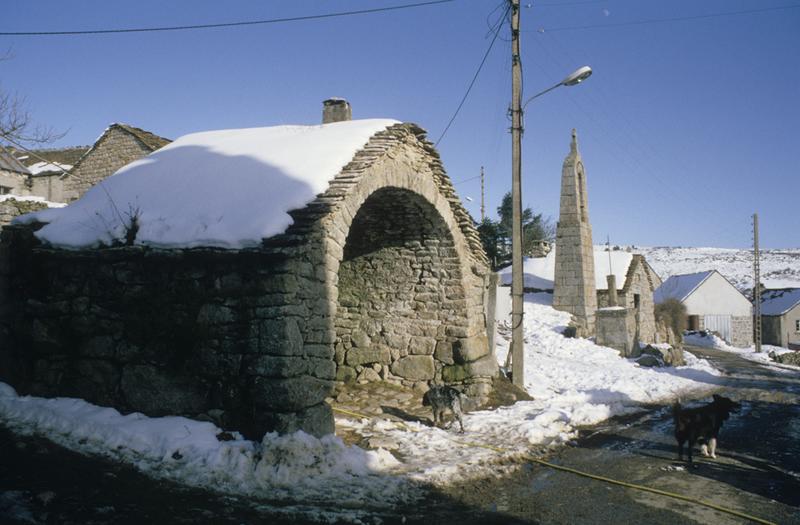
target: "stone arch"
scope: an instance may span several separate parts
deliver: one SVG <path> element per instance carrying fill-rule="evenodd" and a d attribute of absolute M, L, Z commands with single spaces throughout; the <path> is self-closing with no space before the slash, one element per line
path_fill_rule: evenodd
<path fill-rule="evenodd" d="M 468 394 L 481 398 L 488 395 L 497 366 L 487 342 L 484 306 L 489 268 L 472 221 L 460 203 L 432 145 L 422 139 L 422 130 L 404 123 L 377 134 L 333 182 L 321 199 L 336 200 L 320 223 L 325 263 L 325 285 L 330 335 L 333 345 L 338 379 L 388 380 L 415 387 L 434 382 L 459 383 Z"/>

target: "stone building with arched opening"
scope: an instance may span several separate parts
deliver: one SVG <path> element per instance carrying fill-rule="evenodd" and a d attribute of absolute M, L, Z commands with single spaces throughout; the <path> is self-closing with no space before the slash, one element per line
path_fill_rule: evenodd
<path fill-rule="evenodd" d="M 65 209 L 28 215 L 3 231 L 0 255 L 0 378 L 24 394 L 81 397 L 95 403 L 152 415 L 178 414 L 207 419 L 257 439 L 267 431 L 289 432 L 300 428 L 317 435 L 333 432 L 333 417 L 325 400 L 336 380 L 382 380 L 420 388 L 439 381 L 456 385 L 479 402 L 487 397 L 498 365 L 487 343 L 485 306 L 488 292 L 488 265 L 472 220 L 461 204 L 433 146 L 415 124 L 373 120 L 192 134 L 125 168 Z"/>

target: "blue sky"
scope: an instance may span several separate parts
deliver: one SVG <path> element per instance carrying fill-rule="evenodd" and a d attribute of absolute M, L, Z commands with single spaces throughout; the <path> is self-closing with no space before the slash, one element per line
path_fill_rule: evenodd
<path fill-rule="evenodd" d="M 529 96 L 556 83 L 580 65 L 590 64 L 595 74 L 581 86 L 557 89 L 532 102 L 526 110 L 523 143 L 523 203 L 556 219 L 562 160 L 569 150 L 570 129 L 576 128 L 587 172 L 589 207 L 595 242 L 644 245 L 747 247 L 751 242 L 751 214 L 759 213 L 762 248 L 800 247 L 798 208 L 800 184 L 796 155 L 800 149 L 800 7 L 718 17 L 705 15 L 800 5 L 799 0 L 547 0 L 522 9 L 522 48 L 525 95 Z M 124 122 L 170 138 L 199 130 L 320 122 L 322 100 L 335 95 L 351 100 L 354 118 L 389 117 L 418 123 L 435 142 L 447 125 L 491 40 L 490 26 L 505 10 L 502 0 L 457 0 L 444 4 L 390 12 L 300 22 L 197 31 L 85 36 L 0 37 L 0 50 L 11 50 L 12 59 L 0 62 L 0 87 L 25 97 L 34 121 L 69 133 L 55 145 L 91 144 L 111 122 Z M 297 16 L 399 5 L 411 0 L 226 2 L 195 0 L 118 2 L 63 1 L 13 2 L 0 21 L 0 32 L 76 30 L 200 24 Z M 485 166 L 487 211 L 493 216 L 503 194 L 510 189 L 510 138 L 506 113 L 511 98 L 509 29 L 505 25 L 466 103 L 438 147 L 447 170 L 473 216 L 479 217 L 480 167 Z M 631 22 L 696 17 L 641 25 Z"/>

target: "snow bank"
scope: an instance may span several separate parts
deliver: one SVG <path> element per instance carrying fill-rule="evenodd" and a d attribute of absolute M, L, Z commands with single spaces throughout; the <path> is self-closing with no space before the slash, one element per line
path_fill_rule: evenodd
<path fill-rule="evenodd" d="M 783 347 L 762 344 L 762 352 L 757 353 L 754 346 L 742 348 L 731 346 L 718 336 L 710 332 L 691 332 L 684 335 L 684 340 L 685 344 L 695 346 L 711 348 L 737 354 L 744 358 L 764 365 L 768 365 L 774 368 L 784 368 L 786 367 L 794 369 L 799 368 L 794 366 L 775 362 L 769 356 L 770 352 L 778 355 L 794 351 Z"/>
<path fill-rule="evenodd" d="M 304 207 L 327 188 L 329 182 L 377 132 L 397 123 L 393 120 L 372 119 L 342 122 L 313 126 L 284 126 L 202 132 L 184 136 L 144 158 L 125 166 L 63 210 L 44 210 L 16 218 L 17 223 L 40 221 L 48 224 L 35 234 L 42 240 L 57 247 L 74 249 L 112 243 L 125 237 L 125 228 L 135 216 L 140 228 L 135 243 L 161 247 L 185 247 L 210 246 L 234 249 L 255 246 L 264 238 L 282 233 L 293 222 L 287 211 Z"/>
<path fill-rule="evenodd" d="M 380 436 L 396 444 L 398 456 L 403 458 L 403 472 L 412 479 L 443 484 L 459 479 L 486 475 L 487 470 L 498 476 L 503 467 L 497 464 L 518 455 L 528 453 L 532 447 L 555 446 L 575 439 L 579 427 L 596 424 L 614 416 L 641 410 L 642 404 L 669 403 L 677 398 L 712 390 L 721 379 L 720 373 L 706 361 L 686 353 L 687 366 L 661 369 L 641 367 L 632 360 L 620 358 L 616 350 L 596 345 L 590 340 L 564 337 L 561 332 L 568 326 L 570 315 L 551 308 L 552 296 L 546 293 L 526 294 L 524 323 L 526 375 L 525 388 L 535 399 L 490 411 L 477 411 L 464 416 L 465 436 L 411 422 L 401 427 L 381 419 L 354 421 L 348 418 L 337 418 L 337 426 L 359 433 L 366 438 Z M 498 364 L 504 364 L 509 345 L 510 325 L 502 320 L 502 330 L 496 353 Z M 507 301 L 508 288 L 498 288 L 498 305 Z M 474 445 L 492 445 L 493 450 Z"/>
<path fill-rule="evenodd" d="M 126 462 L 153 476 L 220 491 L 250 495 L 264 498 L 301 500 L 311 498 L 318 502 L 335 502 L 362 501 L 370 499 L 397 500 L 404 497 L 403 482 L 388 475 L 399 463 L 385 450 L 369 451 L 344 444 L 340 438 L 330 435 L 320 439 L 301 432 L 290 435 L 267 434 L 260 443 L 244 440 L 237 432 L 221 436 L 222 430 L 210 423 L 175 417 L 149 418 L 137 412 L 122 416 L 116 409 L 99 407 L 78 399 L 21 397 L 8 384 L 0 383 L 0 421 L 18 433 L 40 435 L 73 450 L 106 456 L 114 460 Z"/>

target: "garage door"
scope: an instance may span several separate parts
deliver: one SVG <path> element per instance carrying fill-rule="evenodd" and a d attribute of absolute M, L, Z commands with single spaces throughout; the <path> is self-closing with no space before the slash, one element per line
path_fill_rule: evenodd
<path fill-rule="evenodd" d="M 731 315 L 706 315 L 704 318 L 704 325 L 705 329 L 718 333 L 726 342 L 730 343 L 732 334 L 731 327 Z"/>

